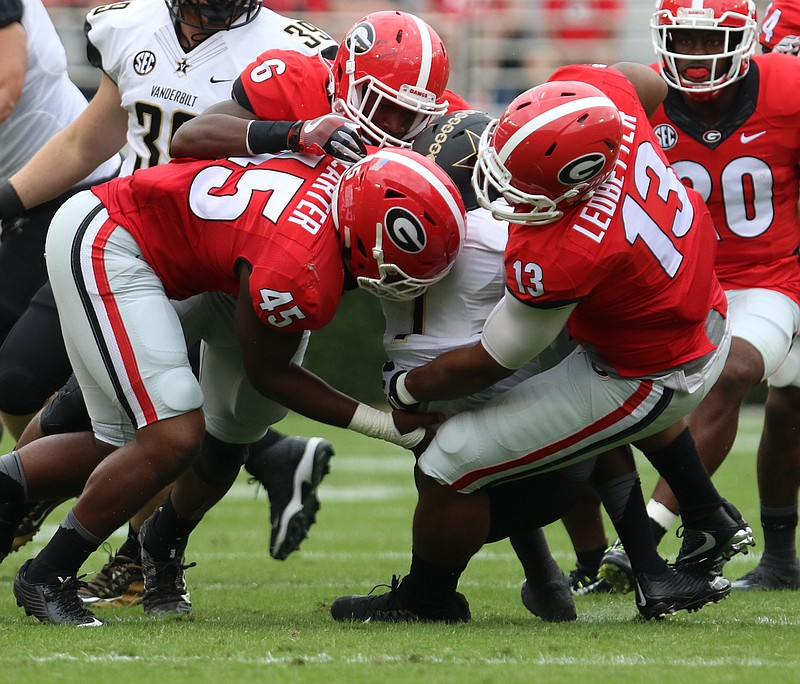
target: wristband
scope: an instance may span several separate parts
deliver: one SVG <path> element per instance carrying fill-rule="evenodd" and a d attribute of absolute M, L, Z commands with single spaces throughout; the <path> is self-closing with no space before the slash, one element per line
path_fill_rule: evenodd
<path fill-rule="evenodd" d="M 25 207 L 16 191 L 8 179 L 7 180 L 0 185 L 0 220 L 6 219 L 12 217 L 18 216 L 25 212 Z"/>
<path fill-rule="evenodd" d="M 288 140 L 291 129 L 296 122 L 282 121 L 273 121 L 251 120 L 247 124 L 246 145 L 249 154 L 275 153 L 290 150 Z"/>
<path fill-rule="evenodd" d="M 387 441 L 407 449 L 412 449 L 424 439 L 426 432 L 425 428 L 419 427 L 407 434 L 400 434 L 395 425 L 391 414 L 374 408 L 362 403 L 359 403 L 349 425 L 348 429 L 358 432 L 367 436 Z"/>
<path fill-rule="evenodd" d="M 406 377 L 408 376 L 408 372 L 404 372 L 399 374 L 396 381 L 395 387 L 397 399 L 405 406 L 410 407 L 417 405 L 419 402 L 408 390 L 405 383 Z"/>

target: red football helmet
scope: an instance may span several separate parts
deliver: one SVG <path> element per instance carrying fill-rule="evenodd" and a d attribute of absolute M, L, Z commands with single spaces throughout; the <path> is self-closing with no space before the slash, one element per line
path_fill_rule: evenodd
<path fill-rule="evenodd" d="M 758 29 L 755 3 L 751 0 L 660 0 L 650 23 L 652 41 L 661 66 L 661 73 L 671 87 L 705 99 L 702 94 L 713 93 L 744 77 L 749 69 L 750 59 L 755 50 Z M 703 61 L 710 62 L 707 78 L 700 80 L 689 80 L 682 77 L 677 65 L 677 60 L 700 59 L 698 55 L 688 55 L 674 51 L 672 43 L 678 30 L 710 31 L 719 32 L 723 47 L 721 52 L 708 55 Z M 731 61 L 729 67 L 725 69 L 725 60 Z"/>
<path fill-rule="evenodd" d="M 767 8 L 765 15 L 762 21 L 759 39 L 764 52 L 773 51 L 796 55 L 800 54 L 800 4 L 795 0 L 774 0 Z"/>
<path fill-rule="evenodd" d="M 447 108 L 447 101 L 440 102 L 449 77 L 449 61 L 443 42 L 433 29 L 421 19 L 411 14 L 398 11 L 382 11 L 367 15 L 349 30 L 339 48 L 333 67 L 334 95 L 333 110 L 360 124 L 367 143 L 382 146 L 387 144 L 408 147 L 415 136 L 436 116 L 443 114 Z M 380 128 L 373 120 L 378 108 L 388 103 L 416 114 L 408 129 L 400 137 Z"/>
<path fill-rule="evenodd" d="M 520 224 L 532 225 L 552 223 L 563 215 L 563 205 L 570 205 L 587 198 L 612 172 L 619 155 L 623 129 L 619 110 L 604 93 L 592 85 L 575 81 L 551 81 L 530 89 L 512 101 L 500 118 L 488 126 L 482 135 L 472 181 L 480 205 L 491 211 L 496 218 Z"/>
<path fill-rule="evenodd" d="M 441 279 L 448 273 L 463 244 L 466 217 L 464 206 L 458 189 L 446 173 L 432 161 L 411 150 L 399 148 L 383 148 L 352 166 L 342 176 L 333 199 L 333 219 L 338 231 L 347 268 L 361 287 L 380 297 L 393 300 L 407 300 L 424 293 L 427 287 Z"/>

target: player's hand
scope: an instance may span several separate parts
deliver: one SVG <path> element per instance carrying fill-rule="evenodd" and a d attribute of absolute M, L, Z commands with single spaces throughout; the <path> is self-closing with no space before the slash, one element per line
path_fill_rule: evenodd
<path fill-rule="evenodd" d="M 439 413 L 412 413 L 400 410 L 393 410 L 392 417 L 396 429 L 402 436 L 418 430 L 417 439 L 411 444 L 403 445 L 410 449 L 417 457 L 421 454 L 433 438 L 434 432 L 427 428 L 431 426 L 436 425 L 444 421 L 444 415 Z"/>
<path fill-rule="evenodd" d="M 780 42 L 773 47 L 773 51 L 787 54 L 796 55 L 800 54 L 800 37 L 791 35 L 783 37 Z"/>
<path fill-rule="evenodd" d="M 289 135 L 289 148 L 296 152 L 308 152 L 319 155 L 326 154 L 346 163 L 356 163 L 368 153 L 359 134 L 359 128 L 357 124 L 343 116 L 331 113 L 306 121 L 299 121 L 293 125 Z"/>

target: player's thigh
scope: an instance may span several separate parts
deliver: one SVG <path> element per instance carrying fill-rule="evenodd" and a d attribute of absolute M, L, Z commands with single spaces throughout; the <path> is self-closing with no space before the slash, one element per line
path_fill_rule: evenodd
<path fill-rule="evenodd" d="M 97 211 L 96 198 L 82 194 L 69 201 L 55 217 L 48 240 L 48 266 L 70 361 L 83 390 L 86 404 L 96 430 L 109 429 L 109 440 L 119 428 L 121 412 L 137 428 L 196 409 L 202 405 L 202 393 L 189 365 L 185 340 L 177 314 L 165 295 L 161 281 L 144 259 L 134 238 L 123 229 L 110 223 L 104 210 Z M 101 246 L 95 235 L 106 234 Z"/>
<path fill-rule="evenodd" d="M 668 426 L 690 411 L 694 403 L 687 400 L 691 395 L 669 389 L 652 380 L 612 378 L 595 367 L 584 351 L 579 349 L 553 368 L 527 380 L 476 409 L 458 415 L 445 422 L 418 463 L 422 471 L 439 481 L 463 491 L 473 491 L 483 486 L 530 474 L 564 467 Z"/>

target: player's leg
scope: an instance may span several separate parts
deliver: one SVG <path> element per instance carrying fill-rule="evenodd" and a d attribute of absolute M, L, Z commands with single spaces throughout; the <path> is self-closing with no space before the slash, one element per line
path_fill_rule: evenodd
<path fill-rule="evenodd" d="M 730 352 L 722 373 L 709 393 L 687 419 L 707 472 L 714 474 L 731 449 L 737 433 L 740 407 L 751 388 L 774 373 L 788 353 L 794 333 L 800 322 L 800 307 L 788 297 L 772 290 L 752 289 L 727 292 L 732 339 Z M 667 482 L 661 479 L 657 483 L 648 508 L 655 522 L 654 529 L 658 542 L 680 514 L 680 506 Z"/>
<path fill-rule="evenodd" d="M 19 571 L 13 587 L 19 605 L 40 621 L 94 626 L 102 623 L 80 602 L 75 578 L 81 565 L 102 542 L 162 488 L 171 482 L 195 459 L 203 436 L 202 393 L 191 371 L 179 319 L 164 295 L 163 286 L 151 269 L 131 235 L 108 220 L 107 212 L 90 193 L 82 193 L 68 202 L 55 217 L 48 238 L 48 268 L 61 318 L 66 346 L 90 416 L 96 441 L 107 449 L 119 446 L 93 470 L 78 500 L 47 545 Z M 73 435 L 57 435 L 47 439 L 64 441 Z M 91 252 L 91 258 L 79 258 L 76 251 Z M 104 234 L 99 245 L 95 237 Z"/>
<path fill-rule="evenodd" d="M 764 548 L 761 560 L 755 568 L 733 583 L 733 589 L 752 590 L 800 590 L 800 561 L 797 557 L 796 540 L 798 521 L 798 488 L 800 484 L 800 354 L 800 345 L 795 343 L 783 364 L 768 380 L 770 385 L 765 404 L 764 425 L 758 450 L 757 467 L 761 521 L 764 534 Z"/>

